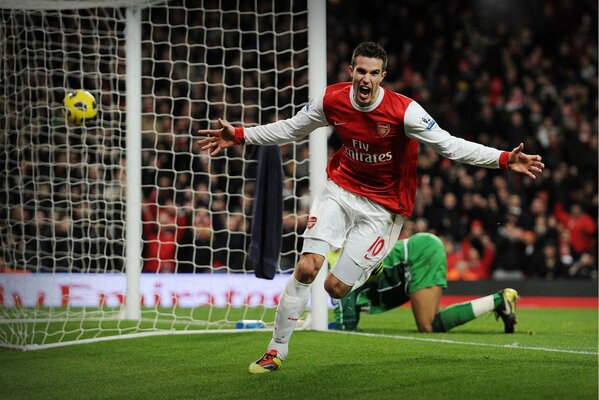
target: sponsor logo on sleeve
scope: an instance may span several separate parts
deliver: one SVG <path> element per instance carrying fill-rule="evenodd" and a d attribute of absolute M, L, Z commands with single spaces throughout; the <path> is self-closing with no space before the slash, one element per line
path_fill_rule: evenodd
<path fill-rule="evenodd" d="M 304 106 L 303 111 L 306 112 L 310 112 L 313 107 L 313 100 L 311 100 Z"/>
<path fill-rule="evenodd" d="M 307 228 L 310 229 L 315 225 L 317 221 L 317 217 L 313 216 L 310 216 L 308 219 Z"/>
<path fill-rule="evenodd" d="M 427 114 L 421 119 L 421 123 L 425 128 L 426 131 L 430 131 L 436 124 L 436 122 L 431 116 Z"/>

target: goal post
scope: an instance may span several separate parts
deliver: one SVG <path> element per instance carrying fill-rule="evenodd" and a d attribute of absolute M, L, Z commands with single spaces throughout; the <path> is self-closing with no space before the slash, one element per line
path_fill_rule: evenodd
<path fill-rule="evenodd" d="M 257 164 L 255 146 L 236 147 L 212 159 L 198 150 L 193 134 L 222 116 L 235 125 L 262 124 L 292 116 L 326 86 L 325 2 L 315 0 L 199 1 L 183 0 L 163 1 L 129 0 L 81 1 L 9 0 L 0 2 L 0 155 L 0 244 L 0 346 L 25 349 L 176 330 L 199 332 L 234 331 L 238 320 L 263 320 L 268 330 L 272 326 L 277 299 L 298 258 L 312 192 L 325 180 L 327 132 L 316 132 L 311 138 L 280 147 L 284 177 L 282 184 L 284 201 L 282 251 L 274 280 L 256 279 L 248 255 Z M 68 125 L 62 114 L 62 100 L 67 90 L 88 89 L 96 98 L 100 110 L 96 119 L 82 126 Z M 311 298 L 310 329 L 326 330 L 329 304 L 322 283 L 315 283 Z"/>
<path fill-rule="evenodd" d="M 326 37 L 326 2 L 321 0 L 308 0 L 308 24 L 309 28 L 308 41 L 309 76 L 310 82 L 309 95 L 312 99 L 323 93 L 326 87 L 326 75 L 321 71 L 326 71 L 326 40 L 322 40 Z M 322 172 L 326 169 L 328 149 L 328 135 L 327 128 L 320 128 L 311 135 L 309 140 L 310 152 L 310 187 L 311 199 L 326 182 L 326 175 Z M 328 329 L 328 313 L 327 304 L 328 298 L 324 288 L 324 283 L 328 264 L 325 259 L 325 264 L 321 269 L 311 287 L 312 312 L 311 317 L 311 329 L 323 331 Z"/>
<path fill-rule="evenodd" d="M 140 217 L 142 213 L 141 158 L 142 153 L 141 122 L 142 109 L 141 104 L 142 94 L 141 87 L 142 79 L 141 56 L 141 9 L 135 6 L 127 7 L 125 40 L 126 50 L 126 92 L 127 104 L 126 137 L 127 162 L 126 169 L 126 192 L 127 196 L 126 207 L 126 277 L 127 283 L 125 305 L 125 315 L 128 320 L 140 320 L 141 314 L 140 279 L 142 267 L 141 263 L 142 255 L 142 229 Z"/>

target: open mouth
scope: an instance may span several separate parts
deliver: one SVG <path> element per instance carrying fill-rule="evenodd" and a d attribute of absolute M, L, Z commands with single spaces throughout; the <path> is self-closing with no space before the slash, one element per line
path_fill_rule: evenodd
<path fill-rule="evenodd" d="M 370 98 L 371 92 L 371 88 L 367 86 L 363 85 L 360 85 L 358 89 L 358 96 L 361 101 L 366 101 Z"/>

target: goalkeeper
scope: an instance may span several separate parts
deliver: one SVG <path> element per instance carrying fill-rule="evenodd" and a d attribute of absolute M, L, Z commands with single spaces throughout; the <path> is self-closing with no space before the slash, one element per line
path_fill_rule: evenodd
<path fill-rule="evenodd" d="M 367 310 L 371 314 L 377 314 L 397 307 L 410 301 L 419 332 L 444 332 L 470 321 L 485 313 L 493 311 L 503 320 L 505 333 L 513 333 L 516 322 L 515 313 L 515 306 L 519 296 L 516 290 L 507 288 L 493 294 L 467 302 L 453 305 L 441 311 L 439 309 L 442 292 L 447 286 L 446 274 L 447 260 L 443 243 L 437 236 L 427 233 L 417 233 L 409 238 L 397 241 L 389 254 L 371 278 L 359 289 L 351 292 L 340 300 L 334 299 L 336 321 L 333 325 L 334 329 L 347 330 L 356 330 L 361 312 Z M 337 260 L 340 250 L 329 253 L 328 259 L 331 268 Z"/>

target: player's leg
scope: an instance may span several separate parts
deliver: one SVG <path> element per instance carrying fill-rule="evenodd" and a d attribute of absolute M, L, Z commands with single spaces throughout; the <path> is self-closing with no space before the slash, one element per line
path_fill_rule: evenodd
<path fill-rule="evenodd" d="M 304 310 L 310 295 L 310 285 L 316 277 L 325 260 L 323 255 L 315 253 L 304 253 L 301 256 L 293 275 L 289 278 L 283 291 L 280 297 L 275 316 L 275 324 L 273 332 L 273 336 L 269 344 L 268 349 L 274 349 L 278 351 L 281 359 L 286 358 L 288 351 L 288 345 L 290 338 L 301 315 Z M 330 248 L 326 242 L 318 243 L 323 247 L 323 251 Z"/>
<path fill-rule="evenodd" d="M 281 365 L 283 360 L 287 357 L 289 341 L 301 314 L 304 310 L 310 295 L 310 286 L 323 264 L 325 257 L 317 252 L 328 254 L 330 247 L 327 242 L 309 240 L 304 247 L 304 252 L 308 248 L 318 253 L 306 252 L 302 254 L 293 274 L 288 280 L 280 297 L 275 316 L 275 325 L 273 331 L 273 335 L 266 352 L 260 359 L 250 365 L 248 369 L 250 373 L 262 373 L 274 371 Z"/>
<path fill-rule="evenodd" d="M 325 289 L 330 296 L 334 299 L 340 299 L 346 296 L 361 278 L 366 273 L 366 269 L 362 266 L 358 264 L 350 257 L 348 255 L 346 251 L 342 251 L 341 255 L 335 265 L 327 276 L 325 282 Z"/>
<path fill-rule="evenodd" d="M 445 332 L 453 328 L 464 324 L 476 318 L 481 315 L 494 309 L 493 296 L 488 296 L 475 300 L 474 301 L 455 304 L 443 310 L 436 315 L 433 322 L 433 332 Z"/>
<path fill-rule="evenodd" d="M 334 310 L 335 320 L 334 322 L 329 324 L 329 329 L 348 330 L 355 330 L 359 316 L 359 310 L 357 307 L 356 303 L 358 292 L 353 292 L 341 299 L 332 298 L 332 302 Z M 342 253 L 342 249 L 336 249 L 329 252 L 327 259 L 329 267 L 329 271 L 333 268 Z"/>
<path fill-rule="evenodd" d="M 360 307 L 357 303 L 358 297 L 360 293 L 359 291 L 353 291 L 341 299 L 333 299 L 333 301 L 335 320 L 334 324 L 328 326 L 330 329 L 345 330 L 355 330 L 359 321 L 360 315 Z"/>
<path fill-rule="evenodd" d="M 440 300 L 443 290 L 447 287 L 446 270 L 447 260 L 443 242 L 437 237 L 433 235 L 418 235 L 409 239 L 405 252 L 408 258 L 407 277 L 412 310 L 419 332 L 435 332 L 435 321 L 439 311 Z"/>
<path fill-rule="evenodd" d="M 392 214 L 378 205 L 365 201 L 361 206 L 360 213 L 350 231 L 345 245 L 341 254 L 326 280 L 325 289 L 334 298 L 341 298 L 347 295 L 350 291 L 357 290 L 364 285 L 374 271 L 379 267 L 399 236 L 403 223 L 403 217 Z"/>
<path fill-rule="evenodd" d="M 375 275 L 383 269 L 384 265 L 382 260 L 377 263 L 372 267 L 365 268 L 357 263 L 346 254 L 342 257 L 340 257 L 341 265 L 345 265 L 343 273 L 339 268 L 335 274 L 329 273 L 325 281 L 325 289 L 333 299 L 339 299 L 345 296 L 349 293 L 358 290 L 369 280 L 371 276 Z M 355 282 L 351 286 L 349 282 Z"/>
<path fill-rule="evenodd" d="M 428 333 L 433 332 L 433 322 L 439 310 L 439 306 L 443 288 L 436 285 L 431 287 L 421 289 L 410 293 L 411 308 L 419 331 Z"/>
<path fill-rule="evenodd" d="M 434 314 L 431 320 L 431 313 L 438 309 L 442 288 L 447 287 L 446 274 L 446 256 L 442 242 L 437 238 L 431 235 L 422 235 L 410 239 L 409 245 L 411 249 L 409 258 L 410 264 L 409 270 L 410 274 L 409 287 L 412 306 L 418 329 L 422 332 L 443 332 L 466 323 L 488 312 L 494 311 L 504 322 L 506 333 L 512 333 L 516 322 L 515 315 L 515 305 L 519 295 L 514 289 L 505 289 L 497 293 L 467 302 L 456 304 Z"/>
<path fill-rule="evenodd" d="M 486 313 L 494 311 L 504 322 L 506 333 L 513 333 L 516 321 L 515 316 L 515 310 L 516 302 L 519 297 L 517 292 L 513 289 L 504 289 L 497 293 L 479 298 L 472 301 L 453 305 L 439 312 L 435 317 L 433 324 L 433 332 L 443 332 L 466 323 Z"/>
<path fill-rule="evenodd" d="M 275 317 L 275 324 L 272 338 L 263 357 L 249 366 L 249 373 L 262 373 L 276 370 L 288 354 L 288 344 L 297 322 L 307 303 L 310 292 L 310 286 L 323 264 L 325 257 L 331 250 L 331 246 L 338 247 L 342 246 L 349 223 L 346 219 L 346 214 L 335 197 L 338 187 L 328 182 L 318 194 L 311 210 L 307 228 L 304 234 L 304 244 L 301 257 L 295 269 L 293 276 L 289 278 L 279 300 Z"/>
<path fill-rule="evenodd" d="M 406 270 L 404 265 L 387 266 L 382 265 L 373 271 L 369 280 L 357 290 L 352 290 L 347 296 L 342 299 L 334 301 L 335 305 L 336 328 L 343 330 L 352 330 L 356 329 L 360 318 L 360 314 L 366 306 L 369 314 L 375 314 L 382 313 L 400 306 L 404 304 L 410 300 L 407 287 L 409 279 L 409 274 Z"/>

